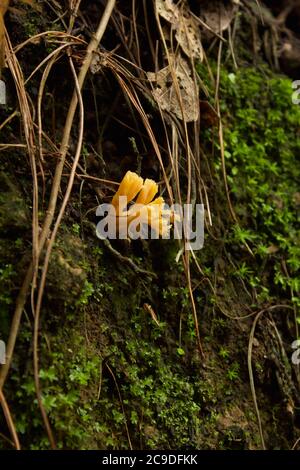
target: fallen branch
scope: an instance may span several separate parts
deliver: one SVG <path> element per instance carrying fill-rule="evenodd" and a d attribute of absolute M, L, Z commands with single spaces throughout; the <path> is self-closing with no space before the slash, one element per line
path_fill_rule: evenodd
<path fill-rule="evenodd" d="M 15 446 L 16 450 L 21 450 L 21 449 L 18 437 L 12 417 L 7 403 L 3 393 L 1 389 L 0 390 L 0 400 L 4 415 L 9 429 Z"/>

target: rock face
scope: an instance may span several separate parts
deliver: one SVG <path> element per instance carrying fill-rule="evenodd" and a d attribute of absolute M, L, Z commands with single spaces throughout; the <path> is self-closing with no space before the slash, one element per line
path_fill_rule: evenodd
<path fill-rule="evenodd" d="M 108 27 L 97 56 L 97 71 L 89 76 L 82 93 L 86 112 L 82 153 L 73 188 L 51 254 L 42 303 L 38 344 L 40 385 L 43 403 L 59 449 L 262 449 L 291 449 L 299 437 L 299 367 L 292 361 L 299 325 L 299 195 L 300 107 L 292 104 L 291 79 L 275 70 L 275 51 L 279 68 L 292 50 L 287 44 L 298 41 L 298 7 L 296 3 L 281 21 L 284 2 L 260 2 L 266 21 L 261 25 L 257 2 L 222 2 L 223 23 L 216 27 L 216 2 L 184 2 L 184 20 L 178 4 L 171 1 L 159 3 L 161 28 L 157 24 L 152 2 L 137 2 L 137 31 L 133 30 L 131 2 L 119 2 L 120 9 Z M 32 213 L 34 186 L 25 141 L 26 120 L 13 110 L 23 110 L 16 96 L 14 75 L 6 69 L 9 106 L 0 108 L 0 341 L 8 341 L 17 297 L 32 256 Z M 165 200 L 179 192 L 185 202 L 189 186 L 192 199 L 206 202 L 206 231 L 204 248 L 190 255 L 190 286 L 187 282 L 186 267 L 176 240 L 111 240 L 110 244 L 97 239 L 95 210 L 99 203 L 110 201 L 127 169 L 159 182 L 158 187 Z M 44 223 L 51 191 L 73 80 L 69 59 L 63 55 L 53 65 L 46 80 L 42 106 L 37 106 L 42 75 L 39 71 L 25 84 L 34 121 L 39 225 Z M 36 284 L 25 305 L 10 372 L 4 388 L 23 449 L 48 449 L 49 444 L 36 399 L 32 361 L 33 317 L 31 308 L 36 296 L 46 250 L 42 251 Z M 61 43 L 70 13 L 57 3 L 55 11 L 45 6 L 43 17 L 30 9 L 20 18 L 16 12 L 6 16 L 8 32 L 15 47 L 34 35 L 50 30 L 54 21 L 56 32 L 30 42 L 16 53 L 25 78 Z M 100 2 L 90 1 L 74 23 L 72 35 L 80 35 L 71 54 L 76 72 L 81 66 L 85 42 L 96 28 Z M 64 172 L 59 186 L 56 216 L 62 203 L 77 146 L 78 132 L 75 120 Z M 197 31 L 196 56 L 188 57 L 188 37 Z M 204 357 L 199 352 L 195 321 L 196 311 Z M 191 85 L 178 93 L 176 77 Z M 0 419 L 0 435 L 9 436 L 5 421 Z M 281 34 L 271 43 L 273 21 Z M 164 87 L 169 87 L 173 102 L 167 103 Z M 0 439 L 0 448 L 10 448 L 10 441 Z M 193 24 L 188 36 L 180 26 Z M 163 43 L 160 34 L 164 34 L 165 48 L 155 50 Z M 234 210 L 235 220 L 229 208 L 228 198 Z M 208 31 L 198 18 L 210 25 Z M 155 99 L 155 89 L 163 102 Z M 195 310 L 190 302 L 192 290 Z M 181 68 L 176 70 L 174 56 Z"/>

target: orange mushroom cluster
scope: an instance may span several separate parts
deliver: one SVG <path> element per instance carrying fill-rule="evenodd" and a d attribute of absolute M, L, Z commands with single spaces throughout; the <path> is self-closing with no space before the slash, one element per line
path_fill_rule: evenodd
<path fill-rule="evenodd" d="M 150 179 L 143 180 L 140 176 L 133 172 L 128 171 L 121 182 L 117 192 L 113 197 L 112 201 L 112 205 L 115 211 L 119 231 L 130 230 L 130 226 L 140 230 L 140 225 L 146 225 L 155 231 L 160 236 L 167 237 L 171 228 L 171 224 L 174 220 L 174 214 L 172 210 L 166 208 L 163 197 L 155 197 L 158 191 L 158 186 L 156 182 Z"/>

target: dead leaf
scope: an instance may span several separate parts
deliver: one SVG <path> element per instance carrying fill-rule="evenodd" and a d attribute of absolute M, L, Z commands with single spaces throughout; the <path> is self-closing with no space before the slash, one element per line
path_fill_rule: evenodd
<path fill-rule="evenodd" d="M 209 1 L 204 4 L 201 8 L 200 15 L 203 20 L 210 29 L 216 33 L 219 34 L 228 28 L 235 15 L 237 8 L 239 2 L 230 3 L 225 6 L 223 2 L 217 1 Z"/>
<path fill-rule="evenodd" d="M 200 30 L 197 22 L 193 17 L 190 12 L 185 1 L 180 3 L 180 8 L 178 5 L 174 4 L 172 0 L 156 0 L 155 3 L 156 10 L 159 15 L 171 24 L 172 28 L 175 32 L 175 38 L 185 54 L 190 57 L 203 61 L 203 52 L 200 35 Z"/>
<path fill-rule="evenodd" d="M 156 73 L 148 71 L 147 76 L 150 82 L 157 83 L 152 93 L 154 98 L 161 108 L 162 109 L 174 115 L 182 121 L 183 117 L 186 122 L 196 121 L 199 116 L 199 96 L 197 83 L 194 82 L 191 68 L 187 61 L 180 55 L 170 55 L 170 64 Z M 178 84 L 178 89 L 174 83 L 174 73 Z M 178 94 L 178 90 L 180 94 L 180 100 Z"/>
<path fill-rule="evenodd" d="M 100 50 L 97 52 L 93 53 L 93 57 L 91 62 L 90 69 L 91 73 L 94 74 L 98 73 L 106 67 L 108 66 L 108 60 L 107 58 L 115 51 L 109 52 L 100 52 Z"/>
<path fill-rule="evenodd" d="M 103 61 L 101 60 L 101 56 L 95 53 L 94 52 L 93 57 L 90 66 L 90 70 L 92 74 L 94 74 L 98 73 L 101 69 L 103 65 Z"/>

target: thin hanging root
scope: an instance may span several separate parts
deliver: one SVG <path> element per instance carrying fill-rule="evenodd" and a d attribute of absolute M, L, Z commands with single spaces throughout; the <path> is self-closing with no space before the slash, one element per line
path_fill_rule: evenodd
<path fill-rule="evenodd" d="M 248 367 L 250 383 L 251 390 L 255 409 L 257 417 L 259 427 L 259 431 L 261 440 L 262 448 L 264 450 L 266 450 L 263 434 L 262 424 L 259 410 L 257 400 L 255 387 L 254 380 L 252 364 L 252 352 L 254 336 L 256 325 L 263 311 L 260 311 L 256 316 L 253 323 L 249 339 L 248 352 Z"/>
<path fill-rule="evenodd" d="M 223 128 L 220 113 L 219 91 L 220 79 L 221 58 L 222 52 L 222 41 L 220 41 L 218 53 L 218 64 L 215 95 L 215 100 L 217 113 L 219 117 L 219 138 L 221 158 L 222 170 L 225 189 L 229 210 L 232 218 L 237 224 L 238 222 L 236 215 L 231 202 L 227 180 L 225 160 L 224 142 L 223 135 Z"/>
<path fill-rule="evenodd" d="M 291 449 L 292 450 L 296 450 L 297 447 L 300 442 L 300 437 L 299 437 L 294 444 Z"/>
<path fill-rule="evenodd" d="M 16 54 L 23 48 L 29 44 L 32 43 L 36 43 L 38 39 L 44 38 L 46 36 L 49 38 L 54 37 L 58 43 L 64 43 L 67 41 L 71 42 L 75 42 L 79 45 L 85 45 L 86 47 L 87 43 L 84 40 L 80 38 L 61 31 L 49 30 L 50 31 L 45 31 L 37 34 L 33 36 L 31 36 L 22 43 L 21 43 L 14 47 L 13 51 Z M 57 40 L 60 39 L 61 41 Z"/>
<path fill-rule="evenodd" d="M 156 21 L 165 53 L 168 61 L 176 95 L 181 109 L 182 117 L 182 128 L 183 142 L 186 153 L 186 159 L 187 163 L 186 168 L 188 185 L 187 183 L 186 202 L 188 204 L 194 202 L 195 196 L 195 192 L 193 186 L 193 176 L 199 160 L 199 145 L 196 143 L 196 149 L 197 157 L 195 158 L 191 149 L 190 139 L 184 112 L 182 97 L 178 80 L 171 58 L 170 51 L 167 46 L 160 20 L 159 14 L 155 11 Z M 184 243 L 182 257 L 187 285 L 192 309 L 198 349 L 201 358 L 204 359 L 204 354 L 201 341 L 197 311 L 191 281 L 189 252 L 186 248 L 186 243 Z M 177 188 L 177 194 L 180 205 L 182 206 L 182 201 L 180 187 L 178 163 L 178 158 L 175 165 L 172 157 L 172 153 L 170 151 L 170 157 L 171 165 L 175 167 L 174 175 Z M 196 75 L 193 60 L 192 62 L 193 77 L 195 81 L 195 86 L 198 86 L 196 82 Z M 178 125 L 174 123 L 172 127 L 173 134 L 181 133 L 177 131 Z M 195 142 L 197 142 L 197 135 L 195 132 Z M 194 130 L 196 131 L 197 127 L 196 122 L 195 123 Z M 176 137 L 176 147 L 178 147 L 177 136 Z"/>
<path fill-rule="evenodd" d="M 80 135 L 75 158 L 65 196 L 52 234 L 48 245 L 39 288 L 35 314 L 34 331 L 34 372 L 36 389 L 40 408 L 43 419 L 52 448 L 56 447 L 46 412 L 43 406 L 40 390 L 38 363 L 38 340 L 39 320 L 42 301 L 46 278 L 52 248 L 54 244 L 56 235 L 71 193 L 77 165 L 80 157 L 83 135 L 83 105 L 81 91 L 85 78 L 91 63 L 93 51 L 97 49 L 100 41 L 104 33 L 115 4 L 115 0 L 110 0 L 107 5 L 99 24 L 98 30 L 88 46 L 85 58 L 77 79 L 71 58 L 70 63 L 75 80 L 75 87 L 67 116 L 62 140 L 60 149 L 61 159 L 57 165 L 53 183 L 49 207 L 52 201 L 54 207 L 56 206 L 57 198 L 64 165 L 67 152 L 70 135 L 78 102 L 80 105 Z M 47 227 L 47 235 L 53 220 L 54 209 L 48 221 L 46 218 L 41 237 L 42 240 L 45 227 Z M 49 228 L 46 222 L 50 223 Z"/>
<path fill-rule="evenodd" d="M 22 71 L 16 56 L 13 51 L 9 37 L 6 34 L 6 44 L 8 52 L 8 64 L 15 83 L 24 129 L 27 150 L 30 160 L 33 183 L 33 220 L 32 224 L 33 242 L 33 257 L 21 289 L 17 298 L 15 313 L 12 322 L 11 329 L 7 344 L 7 359 L 5 364 L 1 367 L 0 376 L 0 390 L 3 387 L 12 359 L 13 352 L 23 310 L 32 278 L 34 264 L 37 259 L 38 247 L 38 186 L 35 156 L 34 129 L 32 116 L 25 87 Z"/>
<path fill-rule="evenodd" d="M 257 400 L 256 392 L 255 388 L 253 371 L 252 364 L 252 353 L 254 336 L 257 323 L 263 313 L 272 311 L 281 308 L 293 309 L 287 305 L 283 305 L 277 304 L 279 305 L 274 305 L 264 309 L 258 312 L 253 322 L 249 338 L 248 349 L 248 368 L 250 383 L 251 390 L 255 409 L 257 417 L 262 447 L 263 450 L 266 450 L 265 442 L 264 441 L 262 424 L 259 410 Z"/>
<path fill-rule="evenodd" d="M 131 451 L 133 449 L 130 436 L 127 422 L 127 418 L 125 412 L 124 406 L 121 394 L 120 389 L 117 382 L 115 375 L 109 365 L 106 362 L 106 366 L 113 378 L 118 393 L 119 399 L 121 405 L 122 411 L 124 417 L 125 425 L 127 435 L 128 443 Z"/>
<path fill-rule="evenodd" d="M 199 324 L 198 319 L 196 306 L 191 282 L 190 264 L 189 253 L 186 249 L 182 256 L 183 260 L 185 273 L 186 277 L 192 309 L 195 329 L 196 333 L 197 343 L 198 348 L 201 358 L 204 359 L 205 357 L 204 352 L 202 346 L 199 328 Z"/>
<path fill-rule="evenodd" d="M 4 395 L 1 389 L 0 390 L 0 400 L 4 415 L 13 440 L 16 450 L 21 450 L 21 449 L 18 437 L 12 417 L 7 403 Z"/>
<path fill-rule="evenodd" d="M 64 129 L 62 141 L 60 147 L 60 157 L 58 162 L 53 180 L 49 204 L 39 240 L 38 247 L 38 256 L 43 249 L 49 233 L 54 217 L 62 174 L 68 149 L 69 140 L 78 102 L 78 94 L 75 87 L 69 108 Z M 0 391 L 3 386 L 10 368 L 16 340 L 18 333 L 22 314 L 29 291 L 32 280 L 35 265 L 32 260 L 29 266 L 17 299 L 9 337 L 7 344 L 7 363 L 1 368 L 0 375 Z M 78 76 L 78 87 L 81 90 L 90 66 L 93 52 L 97 49 L 105 31 L 113 10 L 115 6 L 116 0 L 108 0 L 97 30 L 95 34 L 92 38 L 86 50 L 86 55 Z M 55 448 L 55 442 L 51 433 L 51 430 L 47 429 L 49 439 L 53 448 Z M 42 298 L 42 289 L 40 296 Z"/>
<path fill-rule="evenodd" d="M 38 294 L 37 302 L 35 311 L 34 322 L 33 352 L 34 372 L 34 377 L 37 397 L 42 416 L 52 448 L 56 447 L 47 415 L 42 400 L 39 376 L 39 367 L 38 342 L 40 323 L 40 314 L 44 289 L 51 253 L 55 240 L 57 232 L 70 196 L 73 185 L 77 165 L 80 157 L 83 138 L 84 118 L 84 111 L 82 98 L 74 66 L 71 58 L 69 58 L 71 69 L 74 76 L 76 91 L 79 103 L 80 113 L 80 125 L 78 142 L 76 154 L 72 168 L 67 188 L 62 205 L 47 247 L 41 278 Z"/>

